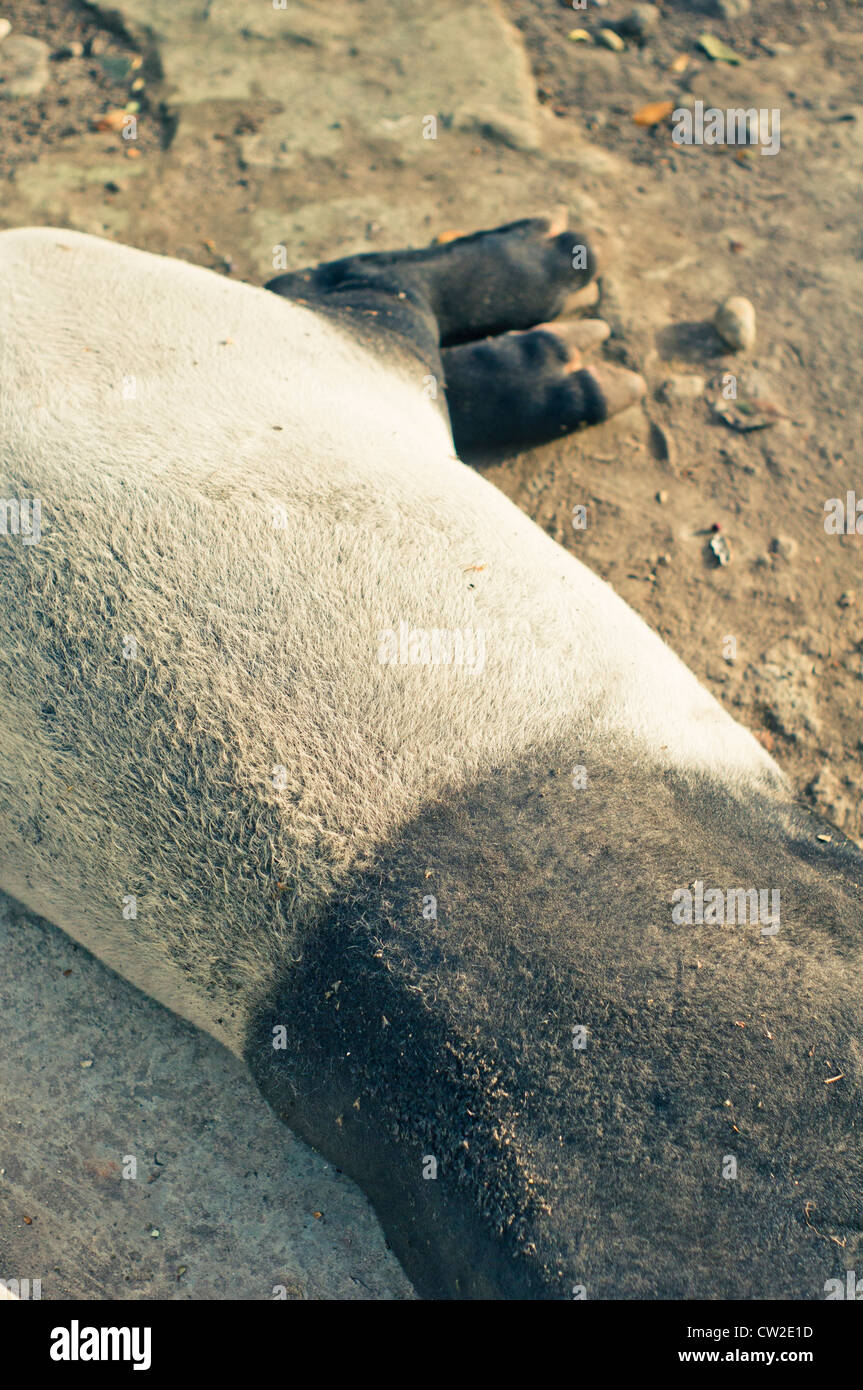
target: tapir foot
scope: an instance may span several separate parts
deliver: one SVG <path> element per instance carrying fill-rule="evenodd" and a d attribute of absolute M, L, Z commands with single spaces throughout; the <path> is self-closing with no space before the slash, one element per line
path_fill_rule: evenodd
<path fill-rule="evenodd" d="M 266 288 L 345 321 L 372 350 L 381 351 L 388 337 L 418 352 L 425 373 L 443 376 L 456 449 L 469 452 L 542 443 L 587 424 L 598 423 L 641 398 L 647 388 L 639 376 L 608 365 L 584 368 L 575 355 L 607 337 L 608 329 L 597 321 L 547 322 L 597 302 L 595 279 L 602 255 L 582 232 L 565 229 L 564 220 L 539 217 L 443 241 L 423 249 L 357 255 L 277 277 Z"/>
<path fill-rule="evenodd" d="M 597 424 L 642 399 L 647 388 L 642 376 L 607 362 L 585 367 L 583 355 L 608 337 L 611 330 L 603 321 L 586 319 L 544 324 L 535 329 L 444 350 L 442 357 L 454 441 L 459 455 L 468 456 L 504 446 L 523 447 L 547 442 L 584 425 Z"/>
<path fill-rule="evenodd" d="M 583 232 L 565 228 L 565 220 L 543 217 L 526 219 L 429 247 L 427 265 L 430 298 L 439 324 L 441 346 L 445 347 L 517 330 L 524 330 L 562 314 L 585 291 L 600 269 L 602 256 Z"/>

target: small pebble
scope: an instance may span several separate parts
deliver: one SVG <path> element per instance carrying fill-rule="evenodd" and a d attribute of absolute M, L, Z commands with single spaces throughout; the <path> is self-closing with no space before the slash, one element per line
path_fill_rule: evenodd
<path fill-rule="evenodd" d="M 640 3 L 633 6 L 623 18 L 615 27 L 619 34 L 643 39 L 656 25 L 660 17 L 659 12 L 653 3 Z"/>
<path fill-rule="evenodd" d="M 749 13 L 751 5 L 751 0 L 710 0 L 708 12 L 718 18 L 729 20 L 739 19 Z"/>
<path fill-rule="evenodd" d="M 847 608 L 853 606 L 856 602 L 856 595 L 855 591 L 845 591 L 840 597 L 838 601 L 840 607 Z"/>
<path fill-rule="evenodd" d="M 661 388 L 661 394 L 664 400 L 669 403 L 677 403 L 695 400 L 703 395 L 706 386 L 705 378 L 699 375 L 686 375 L 682 374 L 669 377 L 663 384 Z"/>
<path fill-rule="evenodd" d="M 676 449 L 673 438 L 670 433 L 664 430 L 656 421 L 650 420 L 649 425 L 648 444 L 653 456 L 658 462 L 670 464 L 673 469 L 676 465 Z"/>
<path fill-rule="evenodd" d="M 616 52 L 622 52 L 625 48 L 625 44 L 618 34 L 609 28 L 601 28 L 597 34 L 597 43 Z"/>
<path fill-rule="evenodd" d="M 38 95 L 47 84 L 50 76 L 48 64 L 51 49 L 40 40 L 25 36 L 16 36 L 5 40 L 0 48 L 0 98 L 25 98 Z"/>
<path fill-rule="evenodd" d="M 10 32 L 12 27 L 10 22 L 7 18 L 0 17 L 0 42 L 7 37 Z"/>
<path fill-rule="evenodd" d="M 88 42 L 86 48 L 87 55 L 97 56 L 106 52 L 107 46 L 107 40 L 103 37 L 99 35 L 94 35 Z"/>
<path fill-rule="evenodd" d="M 78 41 L 73 41 L 57 49 L 52 55 L 55 60 L 63 60 L 71 58 L 78 58 L 84 55 L 84 45 Z"/>
<path fill-rule="evenodd" d="M 770 551 L 784 559 L 790 561 L 794 559 L 798 551 L 798 546 L 796 541 L 791 537 L 780 535 L 772 539 L 770 543 Z"/>
<path fill-rule="evenodd" d="M 661 490 L 655 494 L 655 498 L 658 503 L 663 504 L 667 503 L 669 495 L 667 491 Z"/>
<path fill-rule="evenodd" d="M 754 305 L 747 299 L 740 296 L 732 296 L 724 301 L 718 309 L 714 318 L 714 325 L 723 342 L 734 351 L 749 350 L 754 346 L 756 332 L 756 319 Z"/>

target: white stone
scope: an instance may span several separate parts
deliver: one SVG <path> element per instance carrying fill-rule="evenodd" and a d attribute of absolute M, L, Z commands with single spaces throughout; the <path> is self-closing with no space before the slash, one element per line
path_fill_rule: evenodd
<path fill-rule="evenodd" d="M 741 296 L 732 296 L 724 301 L 717 311 L 714 320 L 716 329 L 725 344 L 734 351 L 749 350 L 754 346 L 756 332 L 756 318 L 754 306 L 749 300 Z"/>

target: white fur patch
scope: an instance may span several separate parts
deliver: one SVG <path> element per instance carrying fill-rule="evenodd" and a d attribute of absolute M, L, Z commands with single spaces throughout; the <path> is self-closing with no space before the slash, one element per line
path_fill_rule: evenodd
<path fill-rule="evenodd" d="M 656 767 L 711 772 L 735 795 L 785 786 L 777 766 L 613 591 L 456 458 L 443 419 L 415 381 L 369 357 L 346 334 L 298 305 L 207 271 L 68 231 L 31 229 L 0 233 L 0 497 L 40 498 L 43 533 L 38 545 L 0 534 L 0 814 L 3 888 L 61 926 L 139 985 L 237 1048 L 249 1000 L 290 947 L 295 923 L 313 918 L 329 894 L 439 790 L 524 758 L 550 738 L 568 734 L 574 748 Z M 455 649 L 457 631 L 476 654 L 481 632 L 483 663 L 439 659 Z"/>

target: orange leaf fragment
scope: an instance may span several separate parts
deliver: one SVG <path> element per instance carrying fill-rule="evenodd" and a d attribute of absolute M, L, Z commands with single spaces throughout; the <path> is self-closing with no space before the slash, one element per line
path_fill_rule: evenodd
<path fill-rule="evenodd" d="M 109 111 L 97 119 L 95 128 L 99 131 L 122 131 L 126 125 L 130 114 L 118 108 Z"/>
<path fill-rule="evenodd" d="M 675 107 L 674 100 L 665 100 L 647 104 L 638 110 L 633 117 L 633 121 L 638 125 L 644 127 L 651 127 L 657 125 L 671 115 Z"/>

